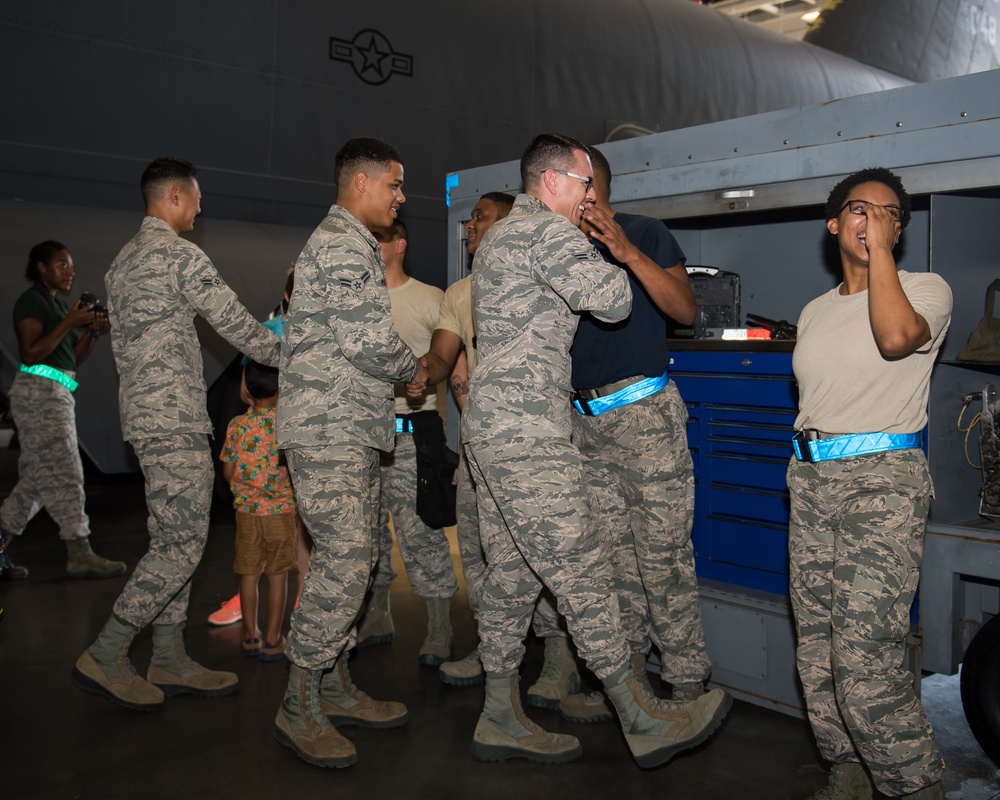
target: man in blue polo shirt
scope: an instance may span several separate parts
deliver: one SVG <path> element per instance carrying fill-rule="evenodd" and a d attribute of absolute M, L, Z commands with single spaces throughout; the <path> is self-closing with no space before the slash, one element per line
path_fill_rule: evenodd
<path fill-rule="evenodd" d="M 633 292 L 633 310 L 625 321 L 606 324 L 584 313 L 571 350 L 574 397 L 573 436 L 582 453 L 595 529 L 604 532 L 615 569 L 616 588 L 634 664 L 642 675 L 651 638 L 662 655 L 662 678 L 673 686 L 673 699 L 687 701 L 702 695 L 710 669 L 702 628 L 691 541 L 694 489 L 693 466 L 686 439 L 687 408 L 668 375 L 669 353 L 666 343 L 667 318 L 687 326 L 695 320 L 696 304 L 684 266 L 686 256 L 661 220 L 614 212 L 609 203 L 611 168 L 603 153 L 591 147 L 596 203 L 586 211 L 582 227 L 606 259 L 627 271 Z M 576 695 L 564 699 L 560 707 L 566 718 L 591 721 L 611 714 L 598 695 Z M 621 261 L 610 253 L 624 251 L 628 255 Z"/>

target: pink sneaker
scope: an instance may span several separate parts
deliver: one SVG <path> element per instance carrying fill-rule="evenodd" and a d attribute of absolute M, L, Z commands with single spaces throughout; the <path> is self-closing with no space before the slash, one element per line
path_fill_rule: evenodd
<path fill-rule="evenodd" d="M 241 621 L 243 617 L 241 608 L 240 597 L 238 593 L 221 604 L 221 608 L 208 616 L 208 622 L 214 625 L 224 626 Z"/>

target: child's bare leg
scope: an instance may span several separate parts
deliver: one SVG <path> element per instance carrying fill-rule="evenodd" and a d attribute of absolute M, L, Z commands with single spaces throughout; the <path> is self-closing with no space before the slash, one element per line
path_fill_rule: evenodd
<path fill-rule="evenodd" d="M 257 627 L 258 605 L 258 586 L 260 575 L 239 575 L 239 590 L 243 619 L 243 639 L 252 639 L 259 635 Z"/>

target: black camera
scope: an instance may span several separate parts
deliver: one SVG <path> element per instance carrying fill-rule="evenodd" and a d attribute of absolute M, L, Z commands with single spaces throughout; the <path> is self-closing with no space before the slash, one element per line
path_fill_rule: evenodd
<path fill-rule="evenodd" d="M 89 307 L 97 314 L 107 316 L 108 311 L 106 306 L 101 304 L 95 294 L 88 292 L 81 293 L 80 302 L 81 306 Z"/>

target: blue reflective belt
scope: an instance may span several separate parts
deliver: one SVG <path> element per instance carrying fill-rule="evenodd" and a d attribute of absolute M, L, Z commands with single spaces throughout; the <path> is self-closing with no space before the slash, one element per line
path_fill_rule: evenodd
<path fill-rule="evenodd" d="M 656 393 L 666 387 L 669 382 L 669 376 L 666 371 L 663 375 L 644 379 L 629 385 L 607 396 L 591 399 L 586 399 L 577 394 L 572 401 L 573 405 L 580 414 L 590 416 L 597 416 L 610 410 L 630 404 Z"/>
<path fill-rule="evenodd" d="M 396 425 L 395 429 L 396 433 L 412 433 L 412 426 L 409 418 L 401 416 L 396 416 Z"/>
<path fill-rule="evenodd" d="M 19 367 L 20 372 L 50 379 L 58 383 L 63 386 L 72 393 L 78 388 L 78 382 L 60 370 L 46 365 L 39 365 L 27 366 L 22 363 Z"/>
<path fill-rule="evenodd" d="M 798 460 L 812 463 L 816 462 L 846 458 L 896 450 L 920 448 L 921 433 L 900 434 L 880 433 L 870 433 L 839 436 L 826 439 L 809 440 L 800 432 L 792 439 L 793 449 Z"/>

